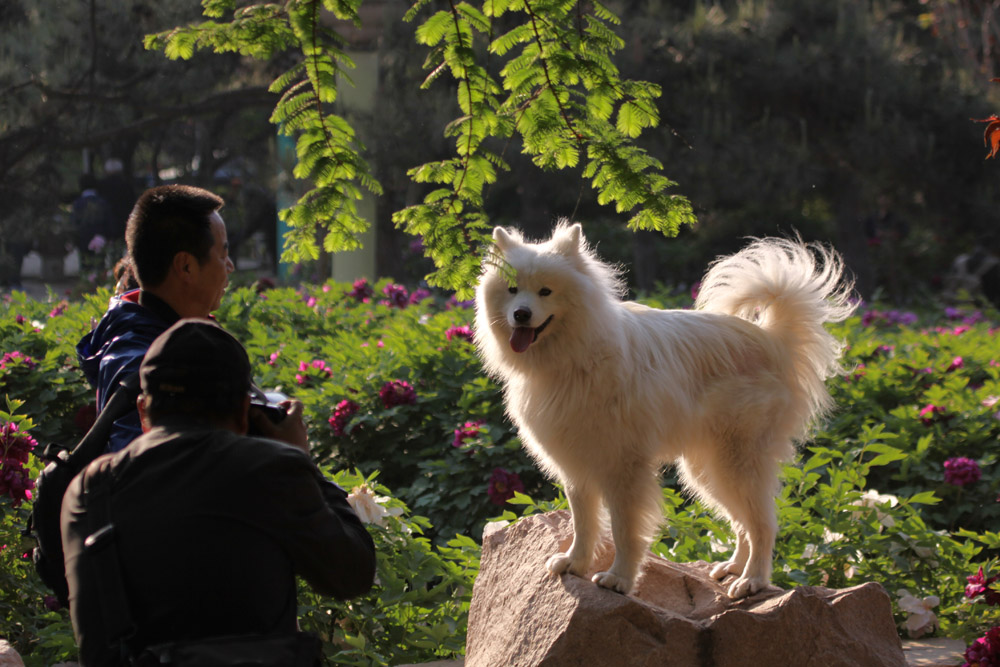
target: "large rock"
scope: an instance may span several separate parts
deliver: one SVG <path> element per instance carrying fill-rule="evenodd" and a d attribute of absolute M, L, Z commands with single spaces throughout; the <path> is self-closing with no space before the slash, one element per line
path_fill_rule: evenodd
<path fill-rule="evenodd" d="M 0 639 L 0 667 L 25 667 L 21 657 L 9 642 L 3 639 Z"/>
<path fill-rule="evenodd" d="M 554 512 L 525 518 L 511 526 L 488 532 L 484 537 L 480 574 L 476 580 L 470 613 L 466 654 L 466 667 L 562 666 L 753 667 L 793 665 L 797 667 L 902 667 L 906 664 L 892 616 L 890 599 L 879 584 L 869 583 L 842 590 L 803 586 L 787 591 L 772 587 L 741 601 L 730 601 L 721 585 L 710 578 L 708 563 L 677 564 L 649 555 L 636 590 L 627 597 L 597 586 L 589 580 L 571 575 L 556 577 L 547 573 L 543 564 L 552 553 L 568 549 L 572 532 L 569 512 Z M 594 572 L 609 567 L 613 553 L 605 553 L 595 564 Z"/>

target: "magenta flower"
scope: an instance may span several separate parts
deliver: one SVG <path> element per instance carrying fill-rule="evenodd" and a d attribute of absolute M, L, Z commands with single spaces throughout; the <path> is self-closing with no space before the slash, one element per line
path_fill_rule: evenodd
<path fill-rule="evenodd" d="M 37 442 L 29 435 L 19 431 L 17 425 L 12 423 L 6 423 L 0 430 L 0 496 L 7 496 L 11 498 L 13 507 L 17 507 L 25 500 L 31 500 L 35 484 L 28 470 L 23 466 L 29 462 L 29 455 L 37 446 Z"/>
<path fill-rule="evenodd" d="M 518 475 L 499 467 L 494 469 L 489 482 L 488 493 L 491 503 L 501 506 L 514 496 L 515 492 L 524 492 L 524 486 Z"/>
<path fill-rule="evenodd" d="M 984 596 L 988 605 L 1000 606 L 1000 592 L 994 590 L 989 586 L 1000 577 L 1000 575 L 995 575 L 986 579 L 982 567 L 980 567 L 978 573 L 975 575 L 967 577 L 968 584 L 965 589 L 965 595 L 967 599 L 973 599 L 980 596 Z"/>
<path fill-rule="evenodd" d="M 15 318 L 16 323 L 20 325 L 25 323 L 26 322 L 26 318 L 21 314 L 17 314 Z"/>
<path fill-rule="evenodd" d="M 280 350 L 274 352 L 269 356 L 268 365 L 273 366 L 275 365 L 277 361 L 280 356 Z"/>
<path fill-rule="evenodd" d="M 58 304 L 50 311 L 49 316 L 51 318 L 56 317 L 62 314 L 66 311 L 68 307 L 68 303 L 65 301 L 63 301 Z"/>
<path fill-rule="evenodd" d="M 409 294 L 404 286 L 390 283 L 383 288 L 383 292 L 388 298 L 387 305 L 401 309 L 406 308 L 409 303 Z"/>
<path fill-rule="evenodd" d="M 949 484 L 961 487 L 977 482 L 981 476 L 981 471 L 976 461 L 966 457 L 954 457 L 945 461 L 944 466 L 944 481 Z"/>
<path fill-rule="evenodd" d="M 23 366 L 29 369 L 35 368 L 38 364 L 29 356 L 24 354 L 16 350 L 5 354 L 0 359 L 0 370 L 6 370 L 12 367 Z"/>
<path fill-rule="evenodd" d="M 358 404 L 350 400 L 344 399 L 338 403 L 328 421 L 329 424 L 333 430 L 335 435 L 342 436 L 345 434 L 345 430 L 351 418 L 358 412 L 359 408 Z"/>
<path fill-rule="evenodd" d="M 480 427 L 484 422 L 478 420 L 474 421 L 466 421 L 463 426 L 454 430 L 454 438 L 451 446 L 458 448 L 462 446 L 468 440 L 473 440 L 478 436 L 481 431 Z"/>
<path fill-rule="evenodd" d="M 431 294 L 430 291 L 422 288 L 419 288 L 412 293 L 409 297 L 409 305 L 415 305 L 426 299 L 430 298 Z"/>
<path fill-rule="evenodd" d="M 964 654 L 965 662 L 962 667 L 1000 667 L 1000 625 L 989 630 L 984 637 L 979 638 L 968 647 Z"/>
<path fill-rule="evenodd" d="M 363 301 L 372 297 L 373 295 L 373 289 L 365 278 L 361 278 L 354 281 L 352 285 L 352 290 L 347 295 L 359 301 Z"/>
<path fill-rule="evenodd" d="M 333 372 L 331 368 L 322 360 L 316 359 L 311 362 L 300 361 L 298 371 L 295 377 L 298 384 L 305 384 L 310 378 L 317 377 L 324 377 L 328 378 L 332 376 Z"/>
<path fill-rule="evenodd" d="M 379 393 L 380 398 L 385 408 L 390 408 L 401 405 L 415 404 L 417 400 L 416 392 L 408 382 L 400 380 L 392 380 L 385 383 Z"/>
<path fill-rule="evenodd" d="M 946 372 L 952 372 L 956 370 L 960 369 L 964 367 L 964 361 L 962 356 L 956 356 L 951 362 L 949 366 L 946 370 Z"/>
<path fill-rule="evenodd" d="M 454 295 L 451 295 L 446 303 L 445 309 L 450 310 L 458 308 L 467 309 L 474 307 L 476 301 L 472 300 L 459 301 Z"/>
<path fill-rule="evenodd" d="M 919 411 L 919 416 L 922 422 L 926 426 L 931 426 L 936 421 L 946 419 L 945 407 L 929 404 Z"/>
<path fill-rule="evenodd" d="M 450 341 L 456 338 L 472 343 L 474 341 L 472 329 L 468 326 L 455 326 L 450 328 L 445 331 L 446 340 Z"/>
<path fill-rule="evenodd" d="M 317 300 L 315 296 L 309 296 L 306 300 L 305 302 L 307 306 L 307 307 L 312 308 L 316 306 L 317 302 Z"/>

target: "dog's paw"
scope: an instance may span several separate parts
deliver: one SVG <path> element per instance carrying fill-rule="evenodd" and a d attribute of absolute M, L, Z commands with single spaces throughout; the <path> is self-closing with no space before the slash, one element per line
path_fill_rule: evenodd
<path fill-rule="evenodd" d="M 769 586 L 769 581 L 761 577 L 749 577 L 741 576 L 730 585 L 727 594 L 732 599 L 738 599 L 752 595 Z"/>
<path fill-rule="evenodd" d="M 730 574 L 735 574 L 739 575 L 742 571 L 744 567 L 732 561 L 727 561 L 716 564 L 710 572 L 710 577 L 717 580 L 721 580 Z"/>
<path fill-rule="evenodd" d="M 560 575 L 568 572 L 582 576 L 585 574 L 585 568 L 581 568 L 567 553 L 557 553 L 550 557 L 546 563 L 546 568 L 551 574 Z"/>
<path fill-rule="evenodd" d="M 633 581 L 617 575 L 611 572 L 599 572 L 592 577 L 592 581 L 599 586 L 610 589 L 623 594 L 628 594 L 633 587 Z"/>

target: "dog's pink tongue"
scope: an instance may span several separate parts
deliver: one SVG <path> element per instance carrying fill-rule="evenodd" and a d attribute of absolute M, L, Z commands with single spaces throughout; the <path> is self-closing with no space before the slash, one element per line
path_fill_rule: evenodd
<path fill-rule="evenodd" d="M 527 350 L 534 340 L 535 334 L 534 328 L 528 327 L 515 327 L 510 338 L 510 343 L 511 347 L 515 352 L 522 353 Z"/>

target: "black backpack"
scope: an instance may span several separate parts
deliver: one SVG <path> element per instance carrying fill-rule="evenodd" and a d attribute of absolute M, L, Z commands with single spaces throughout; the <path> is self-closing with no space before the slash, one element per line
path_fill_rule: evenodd
<path fill-rule="evenodd" d="M 86 435 L 70 450 L 54 444 L 47 445 L 41 457 L 51 462 L 43 469 L 36 481 L 32 509 L 26 533 L 34 537 L 37 545 L 32 552 L 36 570 L 42 580 L 53 592 L 62 605 L 68 606 L 68 585 L 66 580 L 60 522 L 61 508 L 63 497 L 72 479 L 92 461 L 105 452 L 114 422 L 135 409 L 139 388 L 138 372 L 122 380 L 120 387 L 112 396 Z"/>

